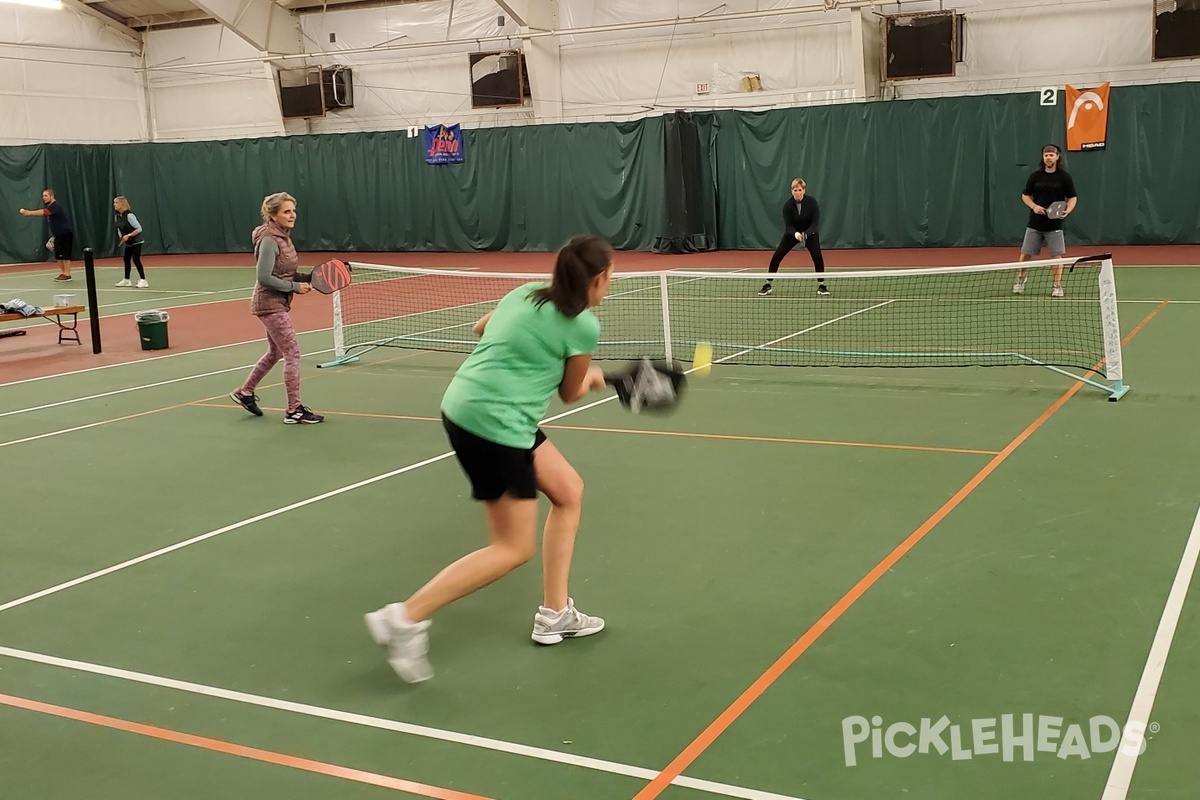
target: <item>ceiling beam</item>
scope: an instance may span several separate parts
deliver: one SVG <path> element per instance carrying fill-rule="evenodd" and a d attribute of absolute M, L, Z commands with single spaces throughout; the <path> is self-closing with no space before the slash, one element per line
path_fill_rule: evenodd
<path fill-rule="evenodd" d="M 497 4 L 518 26 L 525 27 L 529 25 L 528 19 L 530 15 L 529 11 L 531 4 L 539 2 L 549 6 L 551 0 L 494 0 Z"/>
<path fill-rule="evenodd" d="M 278 54 L 297 54 L 302 52 L 301 32 L 298 18 L 294 13 L 283 8 L 271 0 L 191 0 L 194 4 L 219 21 L 232 32 L 259 51 Z"/>
<path fill-rule="evenodd" d="M 63 6 L 80 14 L 88 16 L 101 22 L 111 29 L 137 44 L 140 52 L 143 44 L 142 35 L 137 31 L 129 27 L 118 20 L 78 0 L 63 0 Z"/>
<path fill-rule="evenodd" d="M 190 11 L 161 13 L 139 16 L 128 21 L 137 29 L 142 30 L 189 26 L 197 26 L 203 24 L 219 25 L 220 23 L 205 12 L 198 9 L 194 9 Z"/>

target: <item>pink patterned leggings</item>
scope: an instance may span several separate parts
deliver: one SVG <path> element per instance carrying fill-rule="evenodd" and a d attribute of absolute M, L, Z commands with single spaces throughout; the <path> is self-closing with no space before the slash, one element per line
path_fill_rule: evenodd
<path fill-rule="evenodd" d="M 289 312 L 285 311 L 279 311 L 259 317 L 267 332 L 268 349 L 255 366 L 240 391 L 244 395 L 253 394 L 256 387 L 281 358 L 285 361 L 284 380 L 287 397 L 287 411 L 292 412 L 300 403 L 300 351 Z"/>

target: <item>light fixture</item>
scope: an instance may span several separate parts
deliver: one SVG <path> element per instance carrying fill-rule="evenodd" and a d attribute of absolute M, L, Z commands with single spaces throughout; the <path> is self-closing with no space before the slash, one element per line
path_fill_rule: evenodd
<path fill-rule="evenodd" d="M 62 0 L 0 0 L 0 3 L 5 3 L 23 5 L 56 10 L 61 10 L 63 6 Z"/>

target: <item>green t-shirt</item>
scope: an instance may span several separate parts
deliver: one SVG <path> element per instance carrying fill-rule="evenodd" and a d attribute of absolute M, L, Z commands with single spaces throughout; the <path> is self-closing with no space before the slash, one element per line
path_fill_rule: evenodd
<path fill-rule="evenodd" d="M 457 371 L 444 395 L 441 408 L 446 417 L 462 428 L 480 437 L 509 447 L 528 448 L 533 446 L 538 422 L 544 416 L 552 396 L 562 382 L 566 360 L 573 356 L 591 354 L 599 342 L 600 322 L 589 309 L 572 318 L 565 317 L 550 301 L 538 306 L 530 295 L 546 283 L 528 283 L 510 292 L 500 301 L 487 324 L 482 339 Z"/>

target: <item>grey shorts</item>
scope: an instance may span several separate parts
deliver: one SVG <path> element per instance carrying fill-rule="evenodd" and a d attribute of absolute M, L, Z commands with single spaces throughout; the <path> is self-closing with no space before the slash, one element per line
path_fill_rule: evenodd
<path fill-rule="evenodd" d="M 1065 241 L 1063 229 L 1048 232 L 1038 231 L 1027 226 L 1021 248 L 1021 253 L 1030 256 L 1035 256 L 1039 255 L 1043 247 L 1048 248 L 1050 257 L 1057 257 L 1065 254 Z"/>

